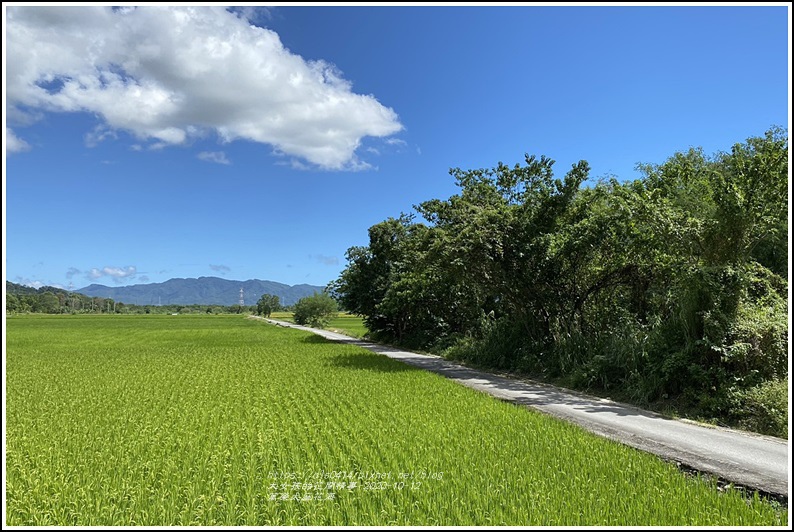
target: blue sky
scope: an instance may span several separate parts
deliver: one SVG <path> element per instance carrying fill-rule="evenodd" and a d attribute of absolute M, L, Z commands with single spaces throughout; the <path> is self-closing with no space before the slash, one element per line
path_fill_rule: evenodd
<path fill-rule="evenodd" d="M 345 267 L 344 252 L 353 245 L 366 245 L 369 226 L 412 209 L 413 204 L 457 193 L 449 168 L 478 168 L 523 162 L 524 153 L 553 157 L 558 176 L 581 158 L 590 162 L 592 178 L 636 179 L 635 163 L 660 163 L 677 151 L 700 145 L 710 155 L 776 125 L 789 127 L 790 9 L 784 5 L 752 6 L 423 6 L 212 8 L 4 7 L 4 255 L 6 279 L 18 283 L 80 288 L 94 282 L 114 286 L 205 276 L 325 285 Z"/>

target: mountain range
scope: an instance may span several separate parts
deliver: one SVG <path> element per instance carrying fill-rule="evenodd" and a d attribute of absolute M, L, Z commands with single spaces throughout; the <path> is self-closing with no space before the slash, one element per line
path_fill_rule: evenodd
<path fill-rule="evenodd" d="M 110 298 L 117 302 L 142 305 L 199 304 L 228 306 L 239 304 L 241 287 L 245 305 L 255 305 L 263 294 L 277 295 L 282 305 L 290 305 L 302 298 L 322 291 L 324 287 L 305 284 L 291 286 L 277 282 L 254 279 L 243 281 L 237 281 L 213 277 L 201 277 L 197 278 L 174 278 L 164 282 L 115 287 L 93 284 L 74 291 L 92 297 Z"/>

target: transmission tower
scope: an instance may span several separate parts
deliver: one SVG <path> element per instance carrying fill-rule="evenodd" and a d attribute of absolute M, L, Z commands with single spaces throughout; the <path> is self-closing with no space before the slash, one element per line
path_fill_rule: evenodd
<path fill-rule="evenodd" d="M 240 289 L 239 302 L 239 304 L 240 306 L 244 306 L 244 294 L 242 286 Z"/>

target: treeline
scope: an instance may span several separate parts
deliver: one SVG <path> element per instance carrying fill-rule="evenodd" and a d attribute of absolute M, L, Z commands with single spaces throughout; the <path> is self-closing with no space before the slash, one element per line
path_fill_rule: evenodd
<path fill-rule="evenodd" d="M 279 297 L 271 294 L 263 294 L 256 305 L 256 313 L 264 317 L 270 317 L 273 312 L 286 311 L 292 312 L 295 323 L 312 327 L 321 328 L 326 327 L 332 319 L 336 317 L 338 308 L 337 301 L 326 292 L 321 292 L 299 299 L 294 305 L 288 306 L 281 305 Z"/>
<path fill-rule="evenodd" d="M 228 306 L 212 305 L 139 305 L 117 302 L 110 298 L 92 297 L 58 288 L 47 286 L 38 289 L 13 283 L 6 281 L 6 314 L 17 314 L 32 313 L 55 314 L 190 314 L 252 313 L 256 312 L 256 306 L 248 306 L 234 305 Z"/>
<path fill-rule="evenodd" d="M 442 353 L 447 357 L 559 380 L 573 387 L 619 391 L 620 396 L 644 405 L 662 399 L 756 430 L 785 435 L 787 428 L 788 132 L 775 127 L 762 136 L 734 145 L 730 152 L 707 156 L 699 148 L 676 154 L 660 165 L 640 165 L 643 178 L 623 183 L 614 179 L 589 184 L 589 164 L 580 160 L 562 179 L 554 177 L 551 159 L 526 155 L 525 164 L 473 170 L 451 169 L 460 192 L 446 200 L 433 199 L 413 207 L 424 221 L 411 214 L 389 219 L 369 228 L 369 245 L 348 249 L 346 269 L 329 287 L 344 309 L 362 315 L 373 337 L 383 341 Z"/>

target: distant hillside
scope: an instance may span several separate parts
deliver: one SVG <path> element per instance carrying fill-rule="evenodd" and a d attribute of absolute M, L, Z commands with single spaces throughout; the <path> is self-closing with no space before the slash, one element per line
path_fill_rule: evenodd
<path fill-rule="evenodd" d="M 43 294 L 49 292 L 55 294 L 60 294 L 68 297 L 72 292 L 65 289 L 51 286 L 44 286 L 37 288 L 6 281 L 6 293 L 13 295 L 32 295 Z"/>
<path fill-rule="evenodd" d="M 16 295 L 28 295 L 37 294 L 40 292 L 35 288 L 31 287 L 14 283 L 6 280 L 6 293 Z"/>
<path fill-rule="evenodd" d="M 195 304 L 220 305 L 226 306 L 238 304 L 240 288 L 244 289 L 244 301 L 246 305 L 255 305 L 263 294 L 277 295 L 283 305 L 291 305 L 301 298 L 323 291 L 323 287 L 304 284 L 292 286 L 271 281 L 256 280 L 238 281 L 224 279 L 216 277 L 200 277 L 198 278 L 176 278 L 160 283 L 141 284 L 119 287 L 111 287 L 95 284 L 90 285 L 74 291 L 88 296 L 110 298 L 118 302 L 141 305 L 174 304 L 190 305 Z"/>

